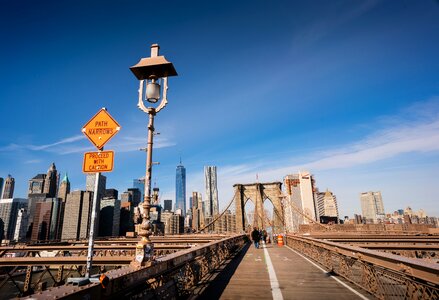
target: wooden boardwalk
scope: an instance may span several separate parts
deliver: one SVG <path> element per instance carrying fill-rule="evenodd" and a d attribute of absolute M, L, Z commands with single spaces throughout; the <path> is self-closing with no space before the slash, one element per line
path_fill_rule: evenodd
<path fill-rule="evenodd" d="M 253 245 L 249 245 L 225 267 L 211 278 L 209 284 L 199 289 L 192 299 L 300 299 L 335 299 L 340 300 L 347 299 L 374 299 L 372 296 L 343 281 L 345 286 L 292 250 L 284 246 L 280 247 L 276 245 L 268 244 L 255 249 Z"/>

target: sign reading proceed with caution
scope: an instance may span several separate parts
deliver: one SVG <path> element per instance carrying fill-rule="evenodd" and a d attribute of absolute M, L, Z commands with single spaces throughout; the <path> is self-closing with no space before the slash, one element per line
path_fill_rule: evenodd
<path fill-rule="evenodd" d="M 100 151 L 98 152 L 87 152 L 84 154 L 83 167 L 83 172 L 86 173 L 107 172 L 111 172 L 113 169 L 114 155 L 114 151 Z"/>

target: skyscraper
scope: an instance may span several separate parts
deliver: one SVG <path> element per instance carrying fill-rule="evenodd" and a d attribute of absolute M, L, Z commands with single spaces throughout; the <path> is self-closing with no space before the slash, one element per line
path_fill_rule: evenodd
<path fill-rule="evenodd" d="M 363 217 L 366 219 L 366 222 L 371 220 L 376 223 L 378 219 L 383 219 L 385 215 L 383 202 L 381 193 L 380 191 L 374 192 L 370 191 L 368 192 L 364 192 L 360 194 L 360 199 Z"/>
<path fill-rule="evenodd" d="M 86 191 L 93 192 L 94 192 L 96 179 L 96 174 L 94 173 L 90 173 L 92 174 L 87 174 L 86 179 Z M 100 174 L 99 178 L 98 189 L 98 199 L 100 199 L 105 195 L 106 185 L 106 176 Z"/>
<path fill-rule="evenodd" d="M 139 189 L 140 193 L 141 193 L 140 200 L 142 203 L 144 200 L 144 195 L 145 183 L 145 179 L 143 178 L 139 178 L 141 179 L 134 179 L 133 182 L 133 188 L 135 188 Z"/>
<path fill-rule="evenodd" d="M 203 210 L 204 212 L 203 206 L 202 197 L 201 193 L 195 191 L 193 192 L 192 193 L 192 222 L 192 229 L 197 230 L 204 226 L 204 215 Z"/>
<path fill-rule="evenodd" d="M 37 174 L 36 176 L 29 180 L 28 195 L 33 194 L 43 194 L 45 178 L 46 178 L 46 174 Z"/>
<path fill-rule="evenodd" d="M 311 220 L 317 221 L 316 216 L 316 211 L 314 199 L 315 182 L 312 175 L 308 172 L 300 172 L 297 174 L 287 175 L 284 179 L 287 194 L 284 205 L 285 209 L 285 220 L 288 231 L 297 231 L 300 224 L 307 224 L 311 223 Z"/>
<path fill-rule="evenodd" d="M 118 191 L 113 189 L 111 190 L 106 190 L 106 196 L 102 198 L 100 205 L 99 235 L 100 236 L 119 236 L 120 216 L 120 209 L 121 201 L 117 199 Z"/>
<path fill-rule="evenodd" d="M 3 188 L 4 179 L 1 177 L 0 178 L 0 199 L 1 199 Z"/>
<path fill-rule="evenodd" d="M 62 232 L 62 239 L 83 239 L 87 238 L 90 229 L 91 209 L 92 207 L 93 193 L 85 191 L 73 191 L 67 195 Z"/>
<path fill-rule="evenodd" d="M 205 213 L 207 217 L 211 217 L 216 216 L 219 212 L 218 194 L 217 187 L 217 170 L 216 166 L 205 166 L 204 169 L 205 182 L 206 196 L 206 209 Z"/>
<path fill-rule="evenodd" d="M 177 211 L 177 209 L 181 209 L 183 217 L 186 213 L 186 170 L 182 164 L 180 159 L 180 164 L 177 166 L 176 171 L 176 194 L 175 211 Z"/>
<path fill-rule="evenodd" d="M 133 205 L 134 207 L 138 206 L 141 201 L 141 191 L 137 188 L 129 188 L 128 187 L 127 192 L 132 195 L 132 199 Z"/>
<path fill-rule="evenodd" d="M 4 180 L 4 185 L 1 199 L 9 199 L 13 198 L 14 189 L 15 183 L 15 179 L 9 174 L 5 181 Z"/>
<path fill-rule="evenodd" d="M 50 198 L 56 197 L 58 182 L 58 175 L 55 164 L 53 163 L 52 163 L 47 172 L 44 183 L 43 192 L 43 193 L 47 194 L 47 197 Z"/>
<path fill-rule="evenodd" d="M 124 202 L 130 202 L 133 208 L 139 205 L 141 197 L 140 195 L 141 195 L 140 191 L 136 188 L 128 188 L 127 191 L 123 192 L 121 195 L 121 201 Z"/>
<path fill-rule="evenodd" d="M 26 238 L 27 227 L 28 221 L 28 215 L 27 211 L 25 207 L 18 209 L 16 224 L 14 236 L 13 240 L 15 241 L 19 241 L 19 242 Z"/>
<path fill-rule="evenodd" d="M 65 199 L 65 195 L 70 184 L 66 175 L 65 178 L 68 182 L 65 182 L 61 185 L 60 190 L 61 198 L 64 198 L 61 202 L 56 199 L 59 179 L 59 175 L 53 162 L 49 167 L 46 174 L 37 174 L 36 176 L 29 180 L 28 193 L 28 207 L 27 211 L 28 215 L 28 226 L 27 237 L 35 240 L 39 237 L 44 237 L 44 239 L 60 239 L 63 211 L 63 206 Z M 37 204 L 38 206 L 38 219 L 34 219 L 37 212 Z M 45 216 L 44 217 L 40 216 L 42 212 Z M 52 226 L 51 229 L 46 226 Z"/>
<path fill-rule="evenodd" d="M 28 218 L 27 216 L 28 222 L 27 224 L 28 228 L 27 233 L 27 237 L 30 239 L 33 226 L 33 222 L 35 213 L 36 205 L 37 202 L 45 201 L 47 195 L 43 193 L 45 182 L 46 174 L 37 174 L 36 176 L 29 180 L 28 197 L 28 205 L 27 210 Z"/>
<path fill-rule="evenodd" d="M 7 239 L 5 240 L 10 240 L 14 239 L 15 230 L 17 223 L 18 213 L 21 208 L 26 208 L 27 204 L 27 199 L 19 198 L 11 198 L 7 199 L 0 199 L 0 229 L 4 229 L 0 231 L 0 240 Z"/>
<path fill-rule="evenodd" d="M 164 200 L 164 211 L 172 211 L 172 200 Z"/>
<path fill-rule="evenodd" d="M 119 235 L 121 236 L 125 236 L 127 232 L 133 232 L 134 230 L 134 208 L 132 202 L 128 201 L 121 201 L 120 206 L 120 218 Z"/>
<path fill-rule="evenodd" d="M 193 203 L 194 201 L 192 196 L 190 196 L 189 199 L 189 207 L 188 211 L 190 211 L 193 207 Z"/>
<path fill-rule="evenodd" d="M 105 196 L 105 198 L 118 199 L 118 190 L 114 189 L 106 189 L 105 192 L 104 198 Z"/>
<path fill-rule="evenodd" d="M 60 198 L 64 203 L 66 200 L 67 194 L 70 193 L 70 182 L 67 173 L 66 173 L 61 182 L 58 193 L 58 198 Z"/>
<path fill-rule="evenodd" d="M 35 208 L 35 212 L 33 220 L 33 226 L 31 234 L 31 241 L 40 241 L 49 240 L 60 239 L 61 235 L 60 216 L 61 200 L 57 198 L 47 198 L 43 201 L 36 202 Z"/>
<path fill-rule="evenodd" d="M 337 221 L 339 219 L 339 215 L 337 202 L 336 197 L 332 192 L 327 189 L 326 192 L 320 192 L 316 191 L 315 196 L 317 212 L 317 217 L 318 219 L 323 216 L 330 217 L 337 217 Z"/>

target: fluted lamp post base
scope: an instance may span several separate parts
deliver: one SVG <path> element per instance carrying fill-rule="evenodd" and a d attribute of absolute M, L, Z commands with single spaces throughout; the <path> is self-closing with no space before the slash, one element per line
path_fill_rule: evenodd
<path fill-rule="evenodd" d="M 135 257 L 135 258 L 131 263 L 132 266 L 149 266 L 153 264 L 153 245 L 151 241 L 147 242 L 146 238 L 142 237 L 142 238 L 136 246 Z"/>

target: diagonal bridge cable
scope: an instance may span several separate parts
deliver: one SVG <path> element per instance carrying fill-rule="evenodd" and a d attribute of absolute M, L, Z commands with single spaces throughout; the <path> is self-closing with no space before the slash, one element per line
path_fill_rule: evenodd
<path fill-rule="evenodd" d="M 213 224 L 224 215 L 224 214 L 229 208 L 234 201 L 236 195 L 233 196 L 233 197 L 226 207 L 221 213 L 222 214 L 217 215 L 212 221 L 203 227 L 197 230 L 196 233 L 198 233 L 202 231 L 207 228 Z"/>

